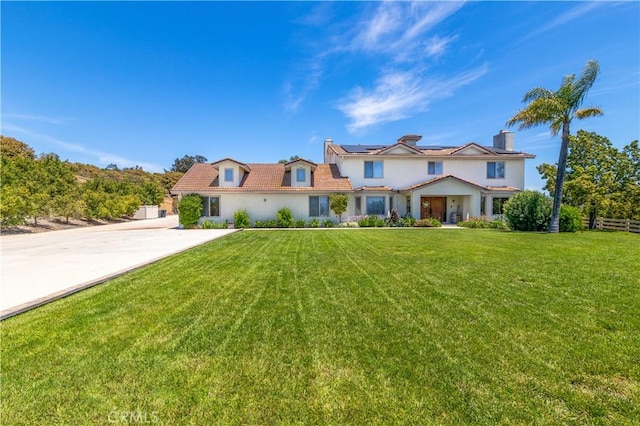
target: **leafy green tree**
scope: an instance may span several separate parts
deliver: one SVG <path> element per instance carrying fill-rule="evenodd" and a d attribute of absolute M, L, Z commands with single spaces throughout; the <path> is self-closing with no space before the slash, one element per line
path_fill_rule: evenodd
<path fill-rule="evenodd" d="M 339 221 L 342 222 L 341 217 L 343 213 L 347 210 L 349 198 L 347 194 L 341 193 L 334 193 L 329 196 L 330 207 L 333 212 L 339 217 Z"/>
<path fill-rule="evenodd" d="M 290 156 L 289 160 L 283 159 L 281 159 L 277 162 L 280 164 L 285 164 L 289 162 L 295 161 L 296 160 L 301 158 L 297 155 L 293 155 L 295 156 Z"/>
<path fill-rule="evenodd" d="M 166 194 L 169 194 L 171 190 L 179 180 L 185 173 L 169 171 L 166 171 L 162 174 L 155 174 L 155 178 L 163 188 Z"/>
<path fill-rule="evenodd" d="M 171 168 L 171 172 L 177 172 L 186 173 L 194 164 L 199 163 L 204 163 L 208 161 L 206 157 L 199 155 L 192 156 L 186 155 L 181 158 L 176 158 Z"/>
<path fill-rule="evenodd" d="M 160 205 L 164 199 L 165 193 L 163 189 L 157 182 L 153 181 L 149 181 L 140 185 L 138 189 L 138 194 L 140 198 L 143 205 Z"/>
<path fill-rule="evenodd" d="M 191 227 L 197 225 L 202 213 L 203 208 L 202 197 L 196 194 L 190 194 L 182 197 L 178 204 L 179 218 L 180 224 L 186 227 Z"/>
<path fill-rule="evenodd" d="M 74 191 L 60 196 L 55 199 L 53 205 L 53 212 L 57 215 L 65 218 L 66 223 L 69 223 L 70 218 L 78 219 L 85 216 L 87 208 L 85 203 L 80 196 L 79 190 L 77 189 Z"/>
<path fill-rule="evenodd" d="M 28 194 L 25 189 L 20 187 L 7 185 L 3 185 L 0 189 L 1 202 L 0 203 L 0 224 L 3 226 L 19 225 L 24 224 L 27 213 L 26 201 Z"/>
<path fill-rule="evenodd" d="M 638 145 L 636 140 L 619 151 L 608 139 L 595 133 L 579 130 L 576 136 L 570 136 L 563 195 L 563 203 L 580 208 L 583 214 L 588 215 L 593 219 L 597 216 L 616 218 L 640 218 L 640 168 L 638 164 Z M 552 192 L 555 187 L 556 166 L 544 163 L 537 167 L 546 183 L 544 188 Z"/>
<path fill-rule="evenodd" d="M 559 219 L 560 207 L 562 200 L 570 133 L 570 124 L 573 119 L 582 119 L 602 115 L 602 110 L 593 107 L 581 109 L 582 104 L 589 90 L 595 82 L 599 72 L 599 65 L 597 61 L 591 60 L 586 65 L 581 76 L 576 80 L 574 74 L 565 76 L 559 89 L 554 91 L 539 87 L 531 90 L 524 95 L 523 102 L 528 103 L 526 107 L 515 114 L 512 118 L 507 121 L 508 127 L 519 123 L 519 129 L 531 128 L 540 125 L 549 125 L 553 136 L 562 131 L 560 150 L 554 191 L 552 215 L 549 232 L 555 233 L 559 232 Z"/>
<path fill-rule="evenodd" d="M 35 159 L 35 152 L 30 146 L 23 142 L 11 137 L 7 137 L 0 135 L 0 156 L 5 160 L 10 160 L 19 158 Z"/>

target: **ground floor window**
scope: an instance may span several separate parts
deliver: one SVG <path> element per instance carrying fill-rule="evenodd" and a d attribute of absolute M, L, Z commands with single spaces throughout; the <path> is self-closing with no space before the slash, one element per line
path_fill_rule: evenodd
<path fill-rule="evenodd" d="M 362 214 L 361 197 L 357 196 L 359 197 L 355 197 L 355 215 L 360 215 Z"/>
<path fill-rule="evenodd" d="M 366 215 L 385 215 L 385 196 L 367 196 L 366 199 Z"/>
<path fill-rule="evenodd" d="M 486 196 L 481 196 L 480 201 L 480 214 L 481 216 L 485 216 L 486 214 Z"/>
<path fill-rule="evenodd" d="M 309 217 L 329 216 L 329 196 L 309 196 Z"/>
<path fill-rule="evenodd" d="M 407 215 L 411 215 L 411 196 L 407 196 L 406 199 L 406 213 Z"/>
<path fill-rule="evenodd" d="M 202 201 L 203 207 L 202 216 L 209 217 L 220 217 L 220 197 L 203 197 Z"/>
<path fill-rule="evenodd" d="M 492 213 L 494 215 L 499 215 L 503 214 L 503 207 L 505 203 L 509 200 L 509 198 L 503 197 L 495 197 L 493 198 Z"/>

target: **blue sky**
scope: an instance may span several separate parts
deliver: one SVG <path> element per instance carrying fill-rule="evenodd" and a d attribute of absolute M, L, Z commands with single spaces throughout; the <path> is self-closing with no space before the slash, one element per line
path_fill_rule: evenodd
<path fill-rule="evenodd" d="M 105 166 L 112 162 L 122 167 L 137 165 L 151 171 L 168 170 L 176 157 L 199 154 L 213 161 L 229 156 L 244 162 L 273 162 L 296 155 L 321 163 L 323 139 L 329 137 L 339 144 L 392 143 L 404 133 L 423 134 L 422 144 L 458 145 L 473 141 L 486 145 L 520 107 L 523 93 L 536 86 L 555 90 L 566 74 L 579 74 L 588 60 L 597 58 L 602 70 L 584 105 L 602 107 L 606 116 L 573 123 L 572 132 L 583 129 L 605 135 L 619 148 L 640 137 L 640 2 L 237 2 L 1 2 L 2 134 L 28 142 L 38 152 L 57 152 L 64 159 Z M 535 165 L 557 160 L 559 141 L 544 127 L 515 132 L 516 149 L 538 155 L 527 163 L 526 186 L 535 189 L 542 187 Z"/>

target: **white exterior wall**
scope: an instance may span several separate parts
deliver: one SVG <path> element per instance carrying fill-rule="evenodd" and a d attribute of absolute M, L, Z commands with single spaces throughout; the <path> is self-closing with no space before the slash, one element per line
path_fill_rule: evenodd
<path fill-rule="evenodd" d="M 524 159 L 508 159 L 494 158 L 479 159 L 476 158 L 472 159 L 453 159 L 443 162 L 443 175 L 452 175 L 461 178 L 483 186 L 509 186 L 522 189 L 524 188 Z M 505 179 L 487 179 L 487 161 L 505 162 Z"/>
<path fill-rule="evenodd" d="M 220 217 L 214 217 L 208 218 L 214 221 L 233 221 L 233 216 L 236 211 L 242 209 L 246 210 L 250 217 L 252 223 L 256 220 L 260 220 L 275 219 L 278 210 L 284 207 L 288 207 L 292 212 L 295 218 L 309 220 L 309 196 L 329 196 L 330 193 L 237 193 L 215 193 L 200 193 L 201 196 L 216 196 L 220 197 Z M 318 217 L 320 220 L 328 218 L 336 219 L 337 217 L 330 211 L 330 216 L 322 217 Z"/>
<path fill-rule="evenodd" d="M 451 175 L 485 186 L 509 186 L 524 189 L 524 159 L 485 158 L 481 159 L 475 158 L 462 158 L 413 157 L 392 158 L 395 156 L 361 156 L 359 157 L 349 157 L 337 162 L 343 176 L 349 177 L 353 187 L 358 188 L 364 186 L 387 186 L 394 189 L 400 189 L 442 176 Z M 487 161 L 505 161 L 505 179 L 487 179 Z M 383 178 L 364 178 L 364 161 L 383 161 Z M 443 175 L 428 175 L 428 161 L 441 161 L 443 165 Z"/>

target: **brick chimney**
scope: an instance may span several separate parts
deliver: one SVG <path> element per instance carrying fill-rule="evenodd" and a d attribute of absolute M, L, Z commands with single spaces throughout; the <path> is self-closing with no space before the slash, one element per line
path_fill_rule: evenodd
<path fill-rule="evenodd" d="M 493 147 L 496 148 L 508 151 L 514 151 L 514 133 L 506 130 L 501 130 L 498 134 L 493 137 Z"/>
<path fill-rule="evenodd" d="M 410 134 L 400 137 L 397 141 L 397 142 L 407 144 L 405 145 L 413 146 L 415 147 L 417 143 L 422 137 L 421 135 Z"/>

